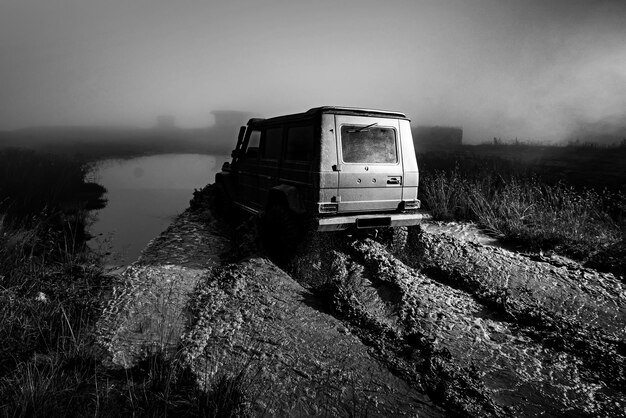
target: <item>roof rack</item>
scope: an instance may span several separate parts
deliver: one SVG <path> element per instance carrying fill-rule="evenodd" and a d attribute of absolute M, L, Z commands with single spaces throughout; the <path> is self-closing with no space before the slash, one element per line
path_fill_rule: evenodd
<path fill-rule="evenodd" d="M 401 118 L 406 118 L 406 115 L 403 113 L 395 111 L 390 111 L 377 109 L 357 108 L 353 107 L 331 106 L 323 106 L 310 109 L 307 113 L 316 113 L 320 112 L 325 113 L 356 114 L 383 115 Z"/>
<path fill-rule="evenodd" d="M 265 123 L 272 124 L 301 119 L 310 119 L 322 113 L 362 116 L 384 117 L 391 118 L 408 119 L 404 113 L 399 112 L 374 109 L 357 108 L 353 107 L 329 106 L 323 106 L 321 107 L 312 108 L 305 112 L 278 116 L 265 119 L 261 118 L 253 118 L 248 121 L 248 125 L 254 124 Z"/>

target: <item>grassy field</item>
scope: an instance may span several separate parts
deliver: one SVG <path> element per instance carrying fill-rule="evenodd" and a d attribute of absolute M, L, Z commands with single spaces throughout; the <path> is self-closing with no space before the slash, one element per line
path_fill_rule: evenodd
<path fill-rule="evenodd" d="M 494 149 L 476 148 L 471 152 L 422 154 L 418 156 L 422 177 L 420 183 L 420 197 L 437 220 L 454 220 L 473 221 L 492 234 L 524 251 L 537 252 L 552 252 L 586 262 L 599 269 L 624 273 L 624 248 L 624 239 L 626 232 L 626 193 L 623 183 L 614 181 L 612 176 L 605 182 L 589 183 L 589 179 L 596 178 L 595 165 L 590 163 L 582 164 L 576 160 L 569 161 L 568 169 L 561 169 L 560 174 L 567 174 L 575 166 L 579 171 L 576 176 L 557 175 L 553 164 L 554 158 L 546 160 L 514 159 L 516 146 L 499 146 Z M 561 155 L 558 160 L 565 161 L 571 150 L 566 150 L 565 156 Z M 599 149 L 602 154 L 608 155 L 607 149 Z M 577 182 L 576 178 L 583 178 L 585 182 Z M 529 150 L 537 153 L 542 150 Z"/>
<path fill-rule="evenodd" d="M 466 154 L 498 158 L 522 165 L 536 173 L 549 182 L 559 180 L 577 188 L 586 188 L 600 191 L 604 189 L 626 192 L 626 186 L 623 181 L 626 177 L 626 142 L 615 146 L 604 146 L 596 144 L 573 144 L 562 146 L 554 146 L 538 144 L 516 143 L 509 144 L 468 146 L 462 147 Z"/>

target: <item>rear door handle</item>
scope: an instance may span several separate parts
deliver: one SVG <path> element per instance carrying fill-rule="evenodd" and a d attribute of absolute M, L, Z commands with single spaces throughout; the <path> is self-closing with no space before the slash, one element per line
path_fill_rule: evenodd
<path fill-rule="evenodd" d="M 401 177 L 388 177 L 387 184 L 401 184 Z"/>

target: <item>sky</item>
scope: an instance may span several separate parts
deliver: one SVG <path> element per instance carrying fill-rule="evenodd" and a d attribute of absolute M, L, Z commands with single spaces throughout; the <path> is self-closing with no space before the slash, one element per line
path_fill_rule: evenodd
<path fill-rule="evenodd" d="M 212 110 L 238 110 L 266 117 L 299 112 L 322 105 L 354 106 L 404 111 L 414 124 L 462 126 L 467 142 L 478 142 L 494 137 L 555 141 L 566 137 L 581 124 L 626 120 L 626 0 L 315 0 L 229 0 L 0 0 L 0 130 L 47 125 L 110 125 L 153 126 L 158 115 L 172 115 L 180 127 L 198 127 L 210 125 Z"/>

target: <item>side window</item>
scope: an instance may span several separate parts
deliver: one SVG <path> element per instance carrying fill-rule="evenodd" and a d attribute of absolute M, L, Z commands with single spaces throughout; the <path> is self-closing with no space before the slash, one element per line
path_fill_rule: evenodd
<path fill-rule="evenodd" d="M 264 141 L 262 153 L 262 158 L 266 159 L 275 160 L 279 160 L 281 155 L 282 147 L 282 139 L 283 128 L 270 128 L 265 131 Z"/>
<path fill-rule="evenodd" d="M 297 127 L 292 127 L 288 129 L 287 136 L 286 159 L 294 161 L 311 161 L 314 156 L 314 131 L 313 126 L 301 126 Z"/>
<path fill-rule="evenodd" d="M 261 136 L 261 131 L 255 130 L 250 133 L 250 135 L 245 154 L 247 158 L 256 158 L 259 153 L 259 148 Z"/>

